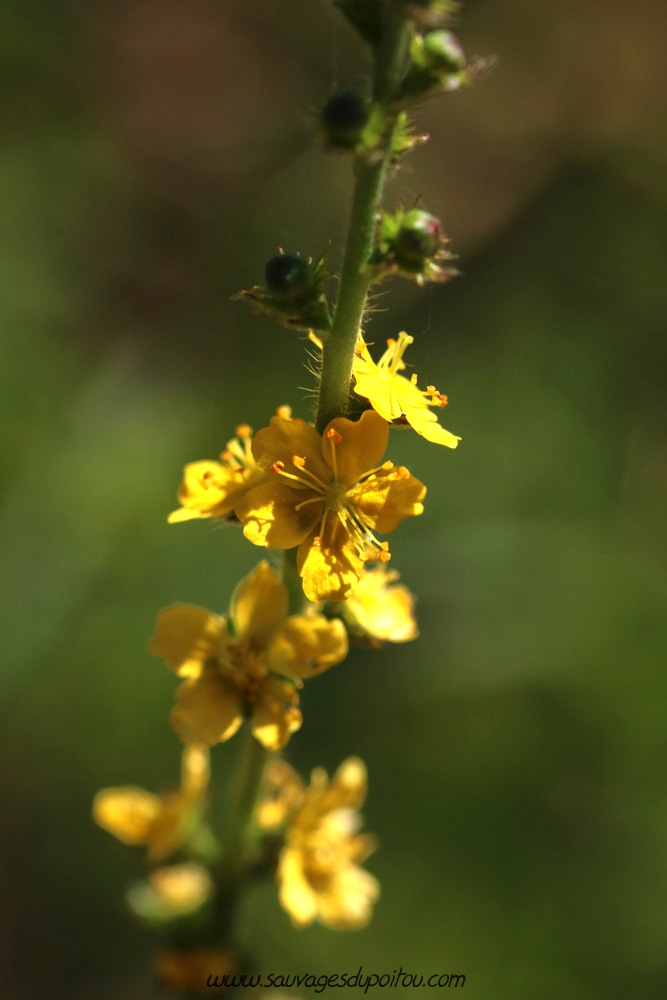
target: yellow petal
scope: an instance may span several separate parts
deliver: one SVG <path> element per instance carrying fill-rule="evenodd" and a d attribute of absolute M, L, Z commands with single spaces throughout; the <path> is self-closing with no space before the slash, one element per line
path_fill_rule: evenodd
<path fill-rule="evenodd" d="M 181 788 L 184 795 L 193 800 L 200 798 L 207 789 L 210 775 L 210 754 L 208 746 L 200 744 L 185 745 L 182 756 L 182 769 Z"/>
<path fill-rule="evenodd" d="M 226 467 L 215 461 L 202 460 L 188 464 L 185 468 L 183 481 L 178 494 L 178 499 L 184 509 L 172 512 L 168 519 L 170 523 L 195 518 L 226 517 L 233 508 L 232 496 L 244 480 L 244 474 L 237 470 Z"/>
<path fill-rule="evenodd" d="M 318 906 L 316 893 L 310 885 L 305 876 L 303 869 L 302 853 L 298 850 L 287 847 L 282 850 L 279 862 L 277 876 L 280 887 L 280 903 L 290 916 L 295 926 L 302 928 L 310 925 L 316 919 Z"/>
<path fill-rule="evenodd" d="M 230 607 L 230 615 L 234 624 L 235 634 L 239 639 L 250 638 L 255 649 L 264 648 L 286 617 L 288 608 L 288 595 L 285 587 L 275 570 L 264 560 L 238 585 L 233 596 Z"/>
<path fill-rule="evenodd" d="M 193 802 L 179 791 L 165 794 L 160 797 L 161 808 L 152 825 L 147 842 L 147 858 L 151 863 L 164 861 L 186 842 L 193 830 L 196 819 L 196 812 L 193 807 Z"/>
<path fill-rule="evenodd" d="M 331 780 L 330 789 L 332 796 L 330 807 L 341 807 L 357 809 L 362 805 L 365 800 L 367 792 L 367 771 L 363 760 L 357 757 L 350 757 L 341 763 Z"/>
<path fill-rule="evenodd" d="M 299 701 L 298 692 L 290 682 L 269 676 L 260 681 L 254 703 L 251 724 L 252 732 L 262 745 L 270 750 L 280 750 L 286 745 L 290 736 L 300 728 L 302 723 L 302 715 L 297 706 Z"/>
<path fill-rule="evenodd" d="M 254 436 L 252 448 L 256 461 L 267 471 L 277 461 L 284 463 L 286 471 L 293 474 L 298 472 L 291 461 L 295 455 L 306 460 L 306 468 L 325 483 L 331 479 L 331 475 L 322 457 L 322 439 L 313 426 L 297 419 L 291 419 L 275 416 L 271 419 L 269 427 L 262 429 Z"/>
<path fill-rule="evenodd" d="M 262 798 L 255 811 L 255 819 L 261 830 L 274 830 L 285 823 L 302 803 L 305 791 L 303 783 L 297 773 L 286 761 L 275 758 L 267 763 L 263 776 Z"/>
<path fill-rule="evenodd" d="M 298 545 L 311 533 L 321 517 L 323 503 L 318 501 L 297 509 L 297 505 L 303 501 L 317 496 L 313 491 L 297 490 L 277 474 L 272 474 L 268 482 L 248 492 L 240 501 L 236 508 L 237 516 L 242 523 L 245 537 L 254 544 L 272 549 L 289 549 Z"/>
<path fill-rule="evenodd" d="M 267 650 L 267 666 L 269 670 L 301 678 L 310 678 L 344 659 L 348 651 L 348 641 L 346 629 L 340 619 L 330 620 L 319 614 L 306 615 L 302 614 L 289 617 L 274 637 Z"/>
<path fill-rule="evenodd" d="M 329 423 L 323 435 L 323 455 L 338 481 L 350 485 L 357 482 L 363 475 L 381 463 L 387 446 L 389 429 L 387 422 L 372 410 L 366 410 L 357 422 L 343 418 L 336 418 Z M 339 435 L 340 439 L 338 444 L 334 443 Z M 330 430 L 335 436 L 329 436 Z"/>
<path fill-rule="evenodd" d="M 436 412 L 421 403 L 415 407 L 410 405 L 405 400 L 403 411 L 408 422 L 416 432 L 432 443 L 440 444 L 453 449 L 457 447 L 461 439 L 445 429 L 438 423 Z"/>
<path fill-rule="evenodd" d="M 356 585 L 363 570 L 363 563 L 351 542 L 347 532 L 338 520 L 329 519 L 332 527 L 325 531 L 323 542 L 312 536 L 304 541 L 299 548 L 297 555 L 297 565 L 302 578 L 304 592 L 307 598 L 315 603 L 326 600 L 344 600 Z"/>
<path fill-rule="evenodd" d="M 159 613 L 155 633 L 149 644 L 149 651 L 154 655 L 164 659 L 169 667 L 181 677 L 195 677 L 201 673 L 202 665 L 207 659 L 215 656 L 219 648 L 220 642 L 225 633 L 224 619 L 200 607 L 180 604 L 170 606 Z"/>
<path fill-rule="evenodd" d="M 371 919 L 374 905 L 380 895 L 380 886 L 378 880 L 368 872 L 359 867 L 351 865 L 333 875 L 323 892 L 318 896 L 318 917 L 321 923 L 332 929 L 359 929 L 365 927 Z"/>
<path fill-rule="evenodd" d="M 398 643 L 409 641 L 416 638 L 419 634 L 414 613 L 414 598 L 407 587 L 395 582 L 399 576 L 397 572 L 386 569 L 382 563 L 370 569 L 367 567 L 358 585 L 346 601 L 343 610 L 343 616 L 355 632 L 360 630 L 365 636 L 378 643 L 388 641 Z"/>
<path fill-rule="evenodd" d="M 382 533 L 388 533 L 394 530 L 405 517 L 418 515 L 423 512 L 422 500 L 426 493 L 426 486 L 411 475 L 405 467 L 394 467 L 388 470 L 382 470 L 365 484 L 360 484 L 353 494 L 353 503 L 362 511 L 370 525 L 376 530 Z"/>
<path fill-rule="evenodd" d="M 369 356 L 356 356 L 353 365 L 353 371 L 355 378 L 354 392 L 369 400 L 375 411 L 386 420 L 390 422 L 401 416 L 402 410 L 392 390 L 391 383 L 379 373 L 377 368 Z"/>
<path fill-rule="evenodd" d="M 231 738 L 239 728 L 243 719 L 244 693 L 236 684 L 213 669 L 206 669 L 199 678 L 187 680 L 177 691 L 177 704 L 171 712 L 171 721 L 173 726 L 185 744 L 200 743 L 210 746 Z"/>
<path fill-rule="evenodd" d="M 111 833 L 124 843 L 131 845 L 139 845 L 147 842 L 153 824 L 161 809 L 161 799 L 136 786 L 125 786 L 101 790 L 95 797 L 93 804 L 93 818 L 97 824 Z"/>
<path fill-rule="evenodd" d="M 174 909 L 189 911 L 198 908 L 212 896 L 214 889 L 214 884 L 206 868 L 194 862 L 158 868 L 149 875 L 149 882 L 159 900 Z"/>
<path fill-rule="evenodd" d="M 167 519 L 170 524 L 178 523 L 196 519 L 200 519 L 212 516 L 213 515 L 201 513 L 203 511 L 193 508 L 182 507 L 173 511 L 169 514 Z"/>

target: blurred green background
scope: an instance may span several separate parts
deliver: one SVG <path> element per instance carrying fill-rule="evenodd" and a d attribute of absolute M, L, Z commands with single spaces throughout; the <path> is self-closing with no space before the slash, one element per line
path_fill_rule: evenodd
<path fill-rule="evenodd" d="M 382 879 L 383 897 L 366 932 L 294 931 L 268 885 L 248 899 L 242 932 L 266 971 L 329 973 L 356 970 L 466 973 L 470 1000 L 660 1000 L 667 995 L 667 615 L 667 373 L 667 64 L 664 58 L 667 12 L 663 0 L 476 1 L 468 3 L 459 31 L 469 54 L 497 54 L 498 68 L 488 81 L 423 106 L 418 124 L 433 136 L 391 186 L 386 203 L 423 194 L 425 207 L 441 216 L 465 275 L 445 288 L 388 284 L 368 336 L 377 343 L 405 328 L 416 337 L 409 361 L 451 398 L 442 423 L 464 439 L 455 454 L 397 432 L 390 453 L 429 484 L 426 512 L 392 536 L 393 563 L 419 597 L 420 640 L 379 653 L 358 652 L 304 692 L 305 723 L 286 756 L 303 773 L 359 753 L 371 772 L 366 821 L 383 845 L 367 866 Z M 123 891 L 139 864 L 90 820 L 91 797 L 100 786 L 131 783 L 158 790 L 176 777 L 180 747 L 166 720 L 176 683 L 145 650 L 157 609 L 177 599 L 224 610 L 235 582 L 259 557 L 235 529 L 166 525 L 184 462 L 217 455 L 239 421 L 262 427 L 280 402 L 310 415 L 304 343 L 229 298 L 258 279 L 277 245 L 306 253 L 331 241 L 338 261 L 352 180 L 347 159 L 313 148 L 309 126 L 318 107 L 334 89 L 363 83 L 367 54 L 326 0 L 89 0 L 6 0 L 1 9 L 2 97 L 0 286 L 2 303 L 0 528 L 4 653 L 0 679 L 0 992 L 10 1000 L 136 1000 L 149 996 L 150 944 L 124 912 Z M 235 752 L 233 741 L 212 755 L 221 786 Z"/>

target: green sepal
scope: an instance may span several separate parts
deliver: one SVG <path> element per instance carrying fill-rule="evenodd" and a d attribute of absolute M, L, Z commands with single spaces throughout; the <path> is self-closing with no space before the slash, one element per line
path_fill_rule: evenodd
<path fill-rule="evenodd" d="M 246 301 L 257 313 L 262 313 L 293 329 L 314 330 L 327 335 L 331 329 L 331 318 L 325 292 L 325 288 L 330 276 L 327 269 L 325 255 L 320 254 L 314 257 L 302 258 L 309 270 L 309 280 L 305 283 L 304 292 L 299 297 L 286 299 L 271 293 L 267 287 L 258 285 L 239 291 L 232 299 Z"/>
<path fill-rule="evenodd" d="M 392 137 L 391 146 L 392 161 L 396 161 L 404 154 L 408 152 L 418 145 L 424 144 L 429 141 L 430 136 L 426 133 L 415 133 L 406 111 L 400 111 Z"/>

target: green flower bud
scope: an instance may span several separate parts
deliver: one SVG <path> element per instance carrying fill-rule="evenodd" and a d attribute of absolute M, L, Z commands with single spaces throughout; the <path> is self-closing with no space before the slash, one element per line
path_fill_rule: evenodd
<path fill-rule="evenodd" d="M 281 302 L 295 302 L 306 297 L 311 290 L 313 285 L 312 269 L 308 262 L 298 254 L 290 253 L 282 253 L 270 259 L 267 263 L 265 269 L 266 288 L 272 297 Z"/>
<path fill-rule="evenodd" d="M 434 216 L 420 209 L 413 209 L 404 216 L 394 242 L 394 247 L 397 259 L 417 263 L 435 255 L 441 248 L 443 236 L 442 228 L 439 220 Z"/>
<path fill-rule="evenodd" d="M 463 49 L 457 37 L 449 31 L 443 30 L 429 32 L 423 37 L 422 56 L 423 62 L 426 67 L 433 70 L 455 73 L 465 68 L 466 60 Z"/>
<path fill-rule="evenodd" d="M 341 93 L 332 96 L 327 102 L 321 113 L 321 122 L 328 141 L 333 145 L 350 148 L 356 145 L 369 119 L 369 111 L 367 102 L 356 93 Z"/>

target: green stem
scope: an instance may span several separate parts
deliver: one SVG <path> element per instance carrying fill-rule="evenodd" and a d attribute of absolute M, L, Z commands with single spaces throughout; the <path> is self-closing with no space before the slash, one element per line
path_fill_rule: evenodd
<path fill-rule="evenodd" d="M 318 411 L 316 425 L 321 434 L 329 421 L 348 412 L 353 356 L 371 282 L 367 266 L 373 249 L 377 213 L 386 180 L 391 153 L 392 139 L 399 113 L 391 104 L 403 77 L 412 28 L 411 22 L 388 6 L 383 37 L 377 52 L 373 86 L 373 100 L 384 108 L 384 119 L 380 135 L 381 147 L 374 156 L 361 155 L 357 163 L 355 189 L 336 309 L 331 333 L 324 341 Z"/>
<path fill-rule="evenodd" d="M 246 723 L 242 729 L 242 746 L 235 779 L 230 830 L 225 863 L 232 870 L 238 868 L 242 863 L 265 765 L 268 757 L 268 752 L 253 735 L 250 725 Z"/>
<path fill-rule="evenodd" d="M 305 600 L 301 578 L 297 568 L 297 548 L 293 548 L 282 552 L 282 579 L 288 593 L 288 614 L 291 615 L 303 612 Z"/>

